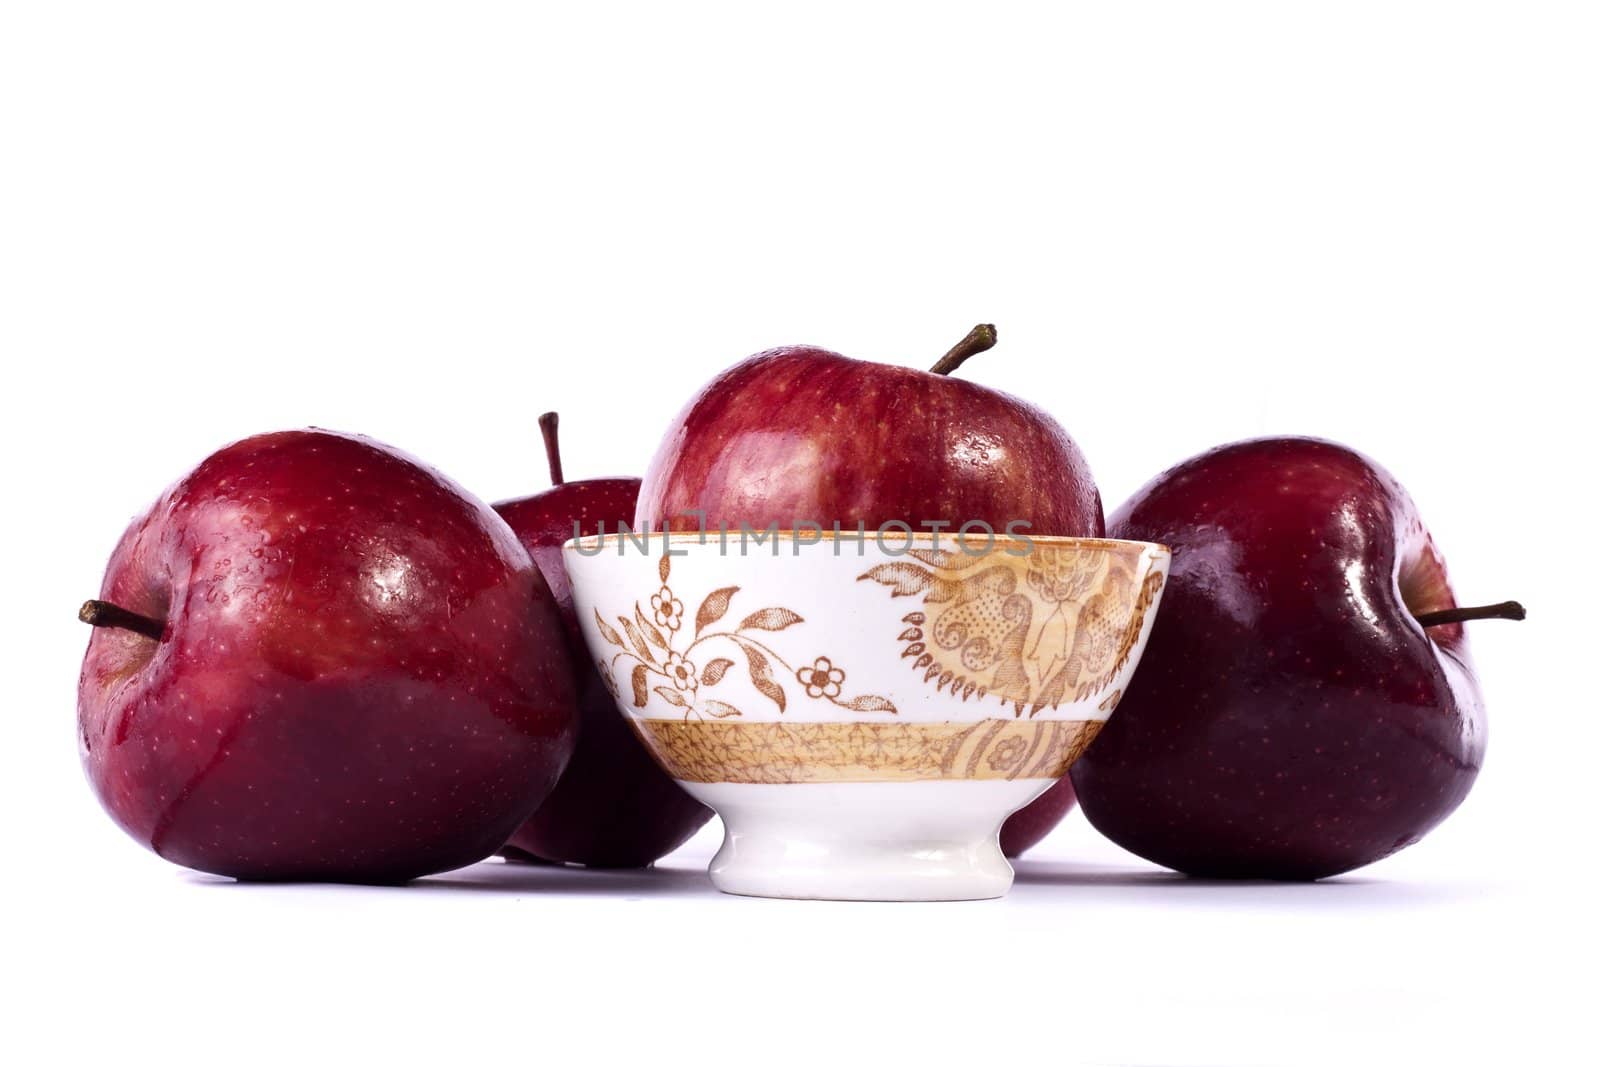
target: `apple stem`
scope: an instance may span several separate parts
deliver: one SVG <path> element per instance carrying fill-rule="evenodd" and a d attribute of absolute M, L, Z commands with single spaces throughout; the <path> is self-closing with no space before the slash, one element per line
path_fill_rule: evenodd
<path fill-rule="evenodd" d="M 161 640 L 165 630 L 165 623 L 160 620 L 136 613 L 108 601 L 88 600 L 81 607 L 79 613 L 80 621 L 99 627 L 124 629 L 155 640 Z"/>
<path fill-rule="evenodd" d="M 1417 621 L 1425 628 L 1440 625 L 1487 619 L 1505 619 L 1519 621 L 1526 619 L 1525 608 L 1517 601 L 1506 601 L 1496 604 L 1474 607 L 1459 607 L 1424 613 L 1416 616 Z"/>
<path fill-rule="evenodd" d="M 559 416 L 552 410 L 541 415 L 538 420 L 541 430 L 548 462 L 552 485 L 559 486 L 564 484 L 558 437 Z"/>
<path fill-rule="evenodd" d="M 947 375 L 957 369 L 969 358 L 993 347 L 997 341 L 996 327 L 991 324 L 978 324 L 967 335 L 944 355 L 931 369 L 933 374 Z"/>

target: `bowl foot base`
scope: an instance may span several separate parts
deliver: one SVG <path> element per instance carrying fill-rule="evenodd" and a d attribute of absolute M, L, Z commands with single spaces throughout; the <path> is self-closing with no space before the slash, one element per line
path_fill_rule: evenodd
<path fill-rule="evenodd" d="M 998 828 L 1007 815 L 1049 785 L 1047 781 L 987 782 L 956 782 L 747 785 L 691 785 L 692 793 L 718 810 L 725 824 L 725 841 L 710 866 L 710 876 L 717 889 L 736 895 L 810 899 L 890 901 L 932 901 L 986 899 L 1005 895 L 1014 875 L 998 844 Z"/>

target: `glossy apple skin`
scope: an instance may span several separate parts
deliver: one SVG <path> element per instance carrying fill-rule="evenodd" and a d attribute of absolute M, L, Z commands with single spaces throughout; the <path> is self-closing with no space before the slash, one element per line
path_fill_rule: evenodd
<path fill-rule="evenodd" d="M 1069 776 L 1063 777 L 1037 798 L 1010 816 L 1002 826 L 999 839 L 1001 850 L 1008 859 L 1015 859 L 1040 843 L 1076 806 L 1076 796 Z"/>
<path fill-rule="evenodd" d="M 921 530 L 923 522 L 985 521 L 1001 532 L 1012 519 L 1032 522 L 1026 531 L 1043 535 L 1101 536 L 1104 522 L 1099 495 L 1082 452 L 1054 419 L 1026 402 L 966 380 L 849 358 L 815 347 L 788 347 L 762 352 L 732 367 L 705 386 L 671 424 L 643 481 L 635 523 L 652 529 L 693 530 L 700 526 L 691 509 L 703 509 L 708 527 L 779 524 L 783 529 L 808 520 L 828 529 L 834 521 L 851 530 L 861 521 L 869 531 L 896 519 Z"/>
<path fill-rule="evenodd" d="M 1020 399 L 960 378 L 849 358 L 820 348 L 800 346 L 769 350 L 746 359 L 707 384 L 671 423 L 644 479 L 634 525 L 647 529 L 695 530 L 702 520 L 688 512 L 701 508 L 707 528 L 780 525 L 784 529 L 805 521 L 854 531 L 861 522 L 870 531 L 895 520 L 922 530 L 924 522 L 986 522 L 1002 533 L 1013 519 L 1029 522 L 1024 532 L 1062 536 L 1104 536 L 1102 503 L 1086 459 L 1068 433 L 1050 415 Z M 1031 848 L 1070 808 L 1070 785 L 1060 784 L 1009 818 L 1001 837 Z"/>
<path fill-rule="evenodd" d="M 575 743 L 574 689 L 559 614 L 543 578 L 502 519 L 448 480 L 395 449 L 355 436 L 310 429 L 251 437 L 218 451 L 170 489 L 123 536 L 108 565 L 100 597 L 167 623 L 160 642 L 121 630 L 96 629 L 90 639 L 79 686 L 80 744 L 89 780 L 110 815 L 134 838 L 178 865 L 241 879 L 399 882 L 472 863 L 491 855 L 551 790 Z"/>
<path fill-rule="evenodd" d="M 1172 572 L 1140 668 L 1103 732 L 1070 772 L 1089 822 L 1114 842 L 1150 860 L 1193 876 L 1316 880 L 1368 864 L 1418 840 L 1462 803 L 1479 771 L 1486 739 L 1483 705 L 1460 624 L 1422 629 L 1413 615 L 1455 606 L 1444 565 L 1410 498 L 1392 476 L 1363 455 L 1327 441 L 1271 437 L 1224 446 L 1186 461 L 1148 483 L 1111 518 L 1112 536 L 1161 542 L 1173 548 Z"/>
<path fill-rule="evenodd" d="M 554 791 L 511 838 L 504 852 L 509 858 L 574 863 L 597 867 L 644 867 L 677 848 L 711 817 L 711 810 L 692 798 L 659 767 L 622 717 L 589 656 L 579 630 L 560 545 L 575 536 L 588 536 L 605 530 L 613 533 L 633 516 L 640 484 L 637 478 L 607 478 L 565 483 L 533 496 L 495 505 L 547 578 L 564 619 L 578 688 L 579 730 L 576 750 Z"/>

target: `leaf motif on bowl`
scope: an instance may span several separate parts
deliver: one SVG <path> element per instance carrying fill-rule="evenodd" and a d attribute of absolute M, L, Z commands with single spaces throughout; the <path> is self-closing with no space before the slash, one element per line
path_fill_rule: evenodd
<path fill-rule="evenodd" d="M 1141 546 L 1102 542 L 1089 546 L 1035 544 L 1027 555 L 914 550 L 907 554 L 914 558 L 876 565 L 856 578 L 887 587 L 891 597 L 920 596 L 923 609 L 901 617 L 901 657 L 931 685 L 967 700 L 991 695 L 1012 706 L 1017 717 L 1090 697 L 1109 686 L 1136 647 L 1146 612 L 1162 586 L 1162 573 L 1152 570 L 1135 590 L 1135 579 L 1143 553 Z"/>
<path fill-rule="evenodd" d="M 633 708 L 644 709 L 653 697 L 682 712 L 685 721 L 706 718 L 720 720 L 743 716 L 744 711 L 732 703 L 702 695 L 702 690 L 720 684 L 739 658 L 745 663 L 752 688 L 774 704 L 781 715 L 788 711 L 791 697 L 790 681 L 797 683 L 793 691 L 796 698 L 823 702 L 859 714 L 899 714 L 889 699 L 875 694 L 844 695 L 845 672 L 828 656 L 818 656 L 808 665 L 796 667 L 771 643 L 771 636 L 803 625 L 806 619 L 786 606 L 763 607 L 744 616 L 735 627 L 720 626 L 740 588 L 734 585 L 713 590 L 702 599 L 695 611 L 694 634 L 680 647 L 682 604 L 670 587 L 670 560 L 664 555 L 658 565 L 661 588 L 650 596 L 651 614 L 647 616 L 641 599 L 634 602 L 632 615 L 616 614 L 620 631 L 596 610 L 593 617 L 601 639 L 615 649 L 596 661 L 604 678 L 614 678 L 618 669 L 629 669 Z M 702 668 L 697 653 L 711 654 Z"/>

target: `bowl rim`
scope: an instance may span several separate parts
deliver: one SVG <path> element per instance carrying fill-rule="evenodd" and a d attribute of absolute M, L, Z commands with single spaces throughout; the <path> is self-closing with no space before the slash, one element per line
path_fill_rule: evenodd
<path fill-rule="evenodd" d="M 604 555 L 624 556 L 629 554 L 626 547 L 631 544 L 637 549 L 642 538 L 646 546 L 661 539 L 672 545 L 717 546 L 721 529 L 684 531 L 628 530 L 570 538 L 561 544 L 562 551 L 574 553 L 586 558 Z M 838 539 L 881 548 L 884 541 L 937 546 L 939 541 L 959 542 L 959 531 L 846 531 L 781 528 L 775 531 L 751 529 L 750 534 L 762 535 L 757 545 L 765 545 L 769 536 L 780 542 L 794 541 L 796 532 L 808 535 L 802 544 L 821 544 Z M 1007 543 L 1027 542 L 1056 548 L 1103 549 L 1138 546 L 1158 555 L 1172 555 L 1170 546 L 1156 542 L 1128 539 L 1022 533 L 1010 534 L 996 530 L 989 539 L 981 533 L 966 538 L 967 542 L 987 540 L 991 546 L 978 556 Z M 610 543 L 622 546 L 615 552 L 606 551 Z M 738 536 L 739 531 L 726 530 L 728 537 Z M 639 555 L 650 555 L 647 548 Z M 579 551 L 580 543 L 587 550 Z"/>

